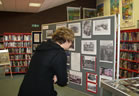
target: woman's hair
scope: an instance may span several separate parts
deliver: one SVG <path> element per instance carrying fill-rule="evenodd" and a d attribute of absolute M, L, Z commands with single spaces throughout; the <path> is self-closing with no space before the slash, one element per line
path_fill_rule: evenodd
<path fill-rule="evenodd" d="M 65 27 L 61 27 L 57 29 L 52 36 L 52 40 L 55 42 L 57 42 L 61 44 L 65 43 L 66 41 L 71 42 L 74 40 L 74 34 L 72 30 Z"/>

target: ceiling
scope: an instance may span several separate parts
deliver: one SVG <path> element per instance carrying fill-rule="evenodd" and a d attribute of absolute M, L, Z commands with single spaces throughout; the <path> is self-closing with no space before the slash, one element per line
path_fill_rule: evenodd
<path fill-rule="evenodd" d="M 2 2 L 2 6 L 0 3 L 0 11 L 4 11 L 19 12 L 26 12 L 35 13 L 49 9 L 63 4 L 73 1 L 76 1 L 74 0 L 0 0 Z M 29 7 L 29 3 L 31 2 L 32 3 L 41 3 L 41 6 L 39 7 Z"/>

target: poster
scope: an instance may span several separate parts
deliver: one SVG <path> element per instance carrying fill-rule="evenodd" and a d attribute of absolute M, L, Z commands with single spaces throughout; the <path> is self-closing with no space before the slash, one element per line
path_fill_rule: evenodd
<path fill-rule="evenodd" d="M 134 22 L 133 18 L 134 14 L 133 16 L 133 0 L 122 0 L 122 20 L 121 27 L 129 27 L 134 26 L 133 20 Z"/>
<path fill-rule="evenodd" d="M 33 34 L 32 41 L 33 39 L 33 43 L 40 43 L 41 41 L 41 33 L 39 32 L 33 32 L 32 36 Z"/>
<path fill-rule="evenodd" d="M 97 6 L 97 16 L 104 16 L 104 4 L 103 3 L 98 5 Z"/>
<path fill-rule="evenodd" d="M 110 3 L 111 15 L 114 14 L 118 15 L 119 13 L 119 0 L 110 0 Z"/>
<path fill-rule="evenodd" d="M 34 42 L 40 42 L 39 38 L 39 34 L 34 34 Z"/>
<path fill-rule="evenodd" d="M 71 56 L 71 69 L 76 71 L 80 71 L 80 53 L 73 53 L 72 51 Z"/>

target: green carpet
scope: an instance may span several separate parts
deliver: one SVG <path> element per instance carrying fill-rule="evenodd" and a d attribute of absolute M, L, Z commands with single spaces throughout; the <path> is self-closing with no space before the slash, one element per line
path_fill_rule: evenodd
<path fill-rule="evenodd" d="M 1 78 L 0 76 L 0 96 L 17 96 L 18 91 L 21 83 L 23 79 L 23 75 L 16 75 L 14 76 L 12 77 L 14 78 L 10 78 L 10 76 L 6 76 Z M 87 95 L 71 88 L 65 87 L 60 87 L 56 85 L 55 86 L 56 91 L 57 89 L 58 95 L 59 96 L 90 96 L 88 95 Z"/>

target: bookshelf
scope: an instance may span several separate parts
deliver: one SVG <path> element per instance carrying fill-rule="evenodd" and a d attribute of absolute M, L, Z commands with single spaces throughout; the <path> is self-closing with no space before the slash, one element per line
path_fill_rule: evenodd
<path fill-rule="evenodd" d="M 31 59 L 32 50 L 31 43 L 31 33 L 4 33 L 4 48 L 8 49 L 9 51 L 10 60 L 11 64 L 12 72 L 13 74 L 20 73 L 26 73 L 26 72 L 28 68 L 29 63 Z M 6 70 L 7 75 L 8 74 L 10 73 L 9 70 Z"/>
<path fill-rule="evenodd" d="M 125 78 L 138 77 L 139 75 L 139 29 L 131 29 L 129 30 L 123 30 L 121 31 L 120 44 L 120 78 Z"/>
<path fill-rule="evenodd" d="M 4 49 L 3 38 L 3 34 L 0 34 L 0 50 Z"/>

